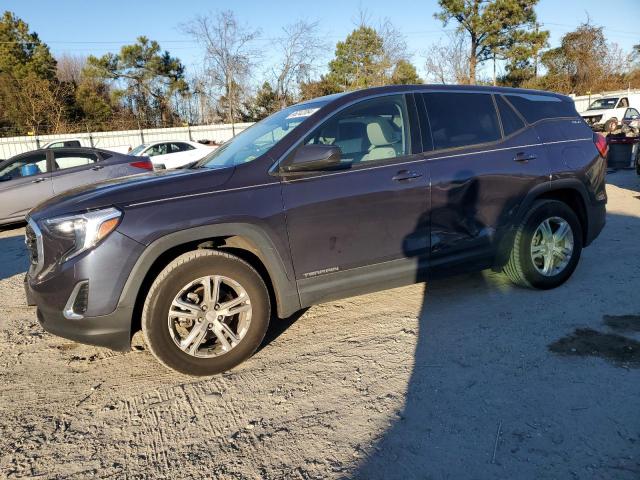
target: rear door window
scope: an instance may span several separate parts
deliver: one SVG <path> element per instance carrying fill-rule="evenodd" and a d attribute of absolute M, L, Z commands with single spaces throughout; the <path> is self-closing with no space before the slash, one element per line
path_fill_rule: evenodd
<path fill-rule="evenodd" d="M 453 148 L 493 142 L 501 139 L 501 133 L 493 100 L 490 94 L 447 92 L 422 93 L 426 106 L 432 133 L 434 148 L 439 149 Z"/>
<path fill-rule="evenodd" d="M 539 120 L 557 118 L 577 117 L 578 114 L 572 101 L 564 101 L 557 97 L 549 95 L 523 94 L 513 94 L 511 95 L 506 95 L 506 99 L 516 108 L 529 123 L 533 123 Z"/>
<path fill-rule="evenodd" d="M 97 155 L 93 153 L 75 152 L 55 152 L 54 157 L 54 163 L 56 170 L 63 170 L 71 168 L 81 167 L 91 165 L 97 161 L 98 159 Z"/>
<path fill-rule="evenodd" d="M 172 148 L 172 152 L 182 152 L 192 150 L 196 148 L 191 145 L 186 143 L 180 142 L 176 143 L 171 143 Z"/>
<path fill-rule="evenodd" d="M 499 94 L 495 97 L 503 129 L 504 135 L 508 136 L 525 127 L 525 123 L 507 102 Z"/>

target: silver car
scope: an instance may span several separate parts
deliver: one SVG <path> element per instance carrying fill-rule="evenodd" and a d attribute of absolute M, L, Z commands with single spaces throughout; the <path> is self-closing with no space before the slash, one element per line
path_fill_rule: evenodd
<path fill-rule="evenodd" d="M 104 150 L 88 148 L 70 148 L 63 147 L 37 150 L 18 155 L 0 163 L 0 224 L 7 224 L 22 221 L 30 209 L 52 197 L 69 189 L 103 180 L 131 175 L 153 170 L 153 166 L 148 157 L 134 157 Z"/>

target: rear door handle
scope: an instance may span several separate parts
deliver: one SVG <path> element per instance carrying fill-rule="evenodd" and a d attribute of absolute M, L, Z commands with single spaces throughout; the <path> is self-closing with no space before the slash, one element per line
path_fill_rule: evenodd
<path fill-rule="evenodd" d="M 530 154 L 528 154 L 524 152 L 518 152 L 513 159 L 514 161 L 519 162 L 525 163 L 531 160 L 537 159 L 536 155 Z"/>
<path fill-rule="evenodd" d="M 405 170 L 401 170 L 393 177 L 392 178 L 393 181 L 410 181 L 414 179 L 416 179 L 422 176 L 422 174 L 417 173 L 417 172 Z"/>
<path fill-rule="evenodd" d="M 31 183 L 39 183 L 44 181 L 48 179 L 45 177 L 40 177 L 42 178 L 38 178 L 31 181 Z"/>

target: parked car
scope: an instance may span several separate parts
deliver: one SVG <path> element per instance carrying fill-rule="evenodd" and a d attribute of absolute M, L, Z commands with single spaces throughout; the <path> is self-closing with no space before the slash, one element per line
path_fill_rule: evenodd
<path fill-rule="evenodd" d="M 190 163 L 200 160 L 205 156 L 210 153 L 213 147 L 196 142 L 186 141 L 162 141 L 142 144 L 132 150 L 129 154 L 136 156 L 149 156 L 156 167 L 170 169 L 178 168 Z"/>
<path fill-rule="evenodd" d="M 57 147 L 37 150 L 18 155 L 0 163 L 0 224 L 7 224 L 22 221 L 29 210 L 40 203 L 70 189 L 102 180 L 140 173 L 153 169 L 148 158 L 136 158 L 96 149 Z"/>
<path fill-rule="evenodd" d="M 621 123 L 627 120 L 631 120 L 633 116 L 638 116 L 638 109 L 640 109 L 640 95 L 629 95 L 625 96 L 606 97 L 595 100 L 590 105 L 587 111 L 581 113 L 582 118 L 595 130 L 601 130 L 607 132 L 611 132 L 617 129 Z"/>
<path fill-rule="evenodd" d="M 61 140 L 55 140 L 48 142 L 41 146 L 41 149 L 57 148 L 70 147 L 83 147 L 82 143 L 80 139 L 65 139 Z"/>
<path fill-rule="evenodd" d="M 261 343 L 272 315 L 285 318 L 302 308 L 322 302 L 423 281 L 441 275 L 491 268 L 502 270 L 518 286 L 542 289 L 558 287 L 572 275 L 583 249 L 597 237 L 605 222 L 605 139 L 593 133 L 577 113 L 570 97 L 538 91 L 470 86 L 387 86 L 328 96 L 291 106 L 252 126 L 188 169 L 148 174 L 85 188 L 47 202 L 30 213 L 26 235 L 32 258 L 26 281 L 27 303 L 37 305 L 38 316 L 45 330 L 64 337 L 120 350 L 129 350 L 131 335 L 141 327 L 149 350 L 167 367 L 192 375 L 211 375 L 231 368 L 250 356 Z"/>
<path fill-rule="evenodd" d="M 629 108 L 625 113 L 622 120 L 622 124 L 626 126 L 636 130 L 636 131 L 640 129 L 640 111 L 635 108 Z"/>

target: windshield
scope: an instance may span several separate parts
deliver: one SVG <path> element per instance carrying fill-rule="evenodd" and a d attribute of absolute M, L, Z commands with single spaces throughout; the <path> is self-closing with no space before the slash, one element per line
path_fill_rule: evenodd
<path fill-rule="evenodd" d="M 610 109 L 614 108 L 619 98 L 604 98 L 595 101 L 590 104 L 589 110 Z"/>
<path fill-rule="evenodd" d="M 227 142 L 197 163 L 193 168 L 209 168 L 213 169 L 234 166 L 249 162 L 264 154 L 307 118 L 325 105 L 328 101 L 319 101 L 317 102 L 291 106 L 272 115 L 255 124 Z"/>
<path fill-rule="evenodd" d="M 129 155 L 135 156 L 141 153 L 148 145 L 146 144 L 142 144 L 128 152 Z"/>

